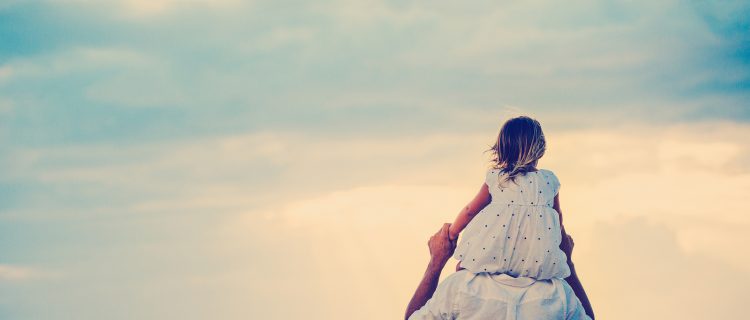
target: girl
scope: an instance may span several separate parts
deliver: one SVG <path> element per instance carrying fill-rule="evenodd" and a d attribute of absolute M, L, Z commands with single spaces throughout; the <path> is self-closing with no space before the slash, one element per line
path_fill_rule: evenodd
<path fill-rule="evenodd" d="M 577 276 L 570 257 L 570 242 L 563 226 L 559 200 L 560 182 L 552 171 L 537 168 L 538 160 L 545 154 L 546 142 L 539 122 L 524 115 L 509 120 L 502 126 L 496 142 L 490 150 L 494 154 L 493 165 L 486 173 L 485 182 L 476 196 L 459 214 L 449 230 L 449 238 L 454 241 L 465 227 L 462 238 L 453 256 L 459 260 L 457 271 L 464 268 L 472 272 L 504 273 L 516 277 L 522 276 L 542 280 L 554 278 L 565 279 L 571 286 L 590 317 L 594 318 L 590 304 Z"/>

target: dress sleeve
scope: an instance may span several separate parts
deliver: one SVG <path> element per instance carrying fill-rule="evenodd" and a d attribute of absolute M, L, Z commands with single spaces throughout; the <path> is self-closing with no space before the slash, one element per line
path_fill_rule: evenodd
<path fill-rule="evenodd" d="M 547 176 L 548 174 L 547 178 L 549 182 L 554 195 L 557 195 L 560 189 L 561 184 L 557 176 L 552 171 L 548 171 Z"/>
<path fill-rule="evenodd" d="M 491 186 L 497 183 L 498 175 L 498 171 L 499 170 L 490 168 L 491 169 L 488 169 L 485 175 L 485 183 L 489 186 Z"/>
<path fill-rule="evenodd" d="M 460 278 L 457 276 L 461 273 L 454 273 L 438 284 L 438 285 L 432 297 L 428 300 L 424 306 L 413 313 L 407 320 L 422 320 L 445 319 L 457 319 L 458 315 L 458 307 L 456 282 Z"/>

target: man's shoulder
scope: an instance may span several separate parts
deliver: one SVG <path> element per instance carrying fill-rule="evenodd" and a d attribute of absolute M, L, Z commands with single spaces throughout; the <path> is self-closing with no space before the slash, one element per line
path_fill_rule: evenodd
<path fill-rule="evenodd" d="M 440 296 L 448 295 L 452 296 L 459 293 L 463 293 L 469 296 L 478 295 L 505 296 L 509 290 L 521 288 L 533 289 L 531 291 L 548 291 L 548 287 L 557 287 L 561 285 L 550 280 L 537 280 L 526 277 L 515 277 L 505 274 L 495 274 L 479 273 L 475 274 L 465 269 L 449 275 L 442 281 L 438 285 L 437 291 L 441 292 Z M 570 291 L 569 286 L 566 290 Z M 560 281 L 565 282 L 561 278 Z"/>
<path fill-rule="evenodd" d="M 469 285 L 472 280 L 476 278 L 477 275 L 472 273 L 465 269 L 453 273 L 449 275 L 441 281 L 439 283 L 435 295 L 454 295 L 460 291 L 464 291 Z"/>
<path fill-rule="evenodd" d="M 446 277 L 442 282 L 452 285 L 464 285 L 476 277 L 477 275 L 465 269 L 461 270 L 453 273 Z"/>

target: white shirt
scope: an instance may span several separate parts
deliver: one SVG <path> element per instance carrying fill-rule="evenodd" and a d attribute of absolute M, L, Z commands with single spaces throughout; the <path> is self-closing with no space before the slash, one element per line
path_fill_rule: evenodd
<path fill-rule="evenodd" d="M 435 292 L 425 305 L 410 316 L 408 320 L 427 319 L 463 319 L 467 320 L 478 319 L 527 320 L 566 319 L 591 319 L 586 314 L 581 304 L 569 284 L 565 280 L 557 278 L 541 280 L 525 277 L 514 278 L 506 274 L 472 273 L 467 270 L 462 270 L 449 276 L 438 284 Z"/>

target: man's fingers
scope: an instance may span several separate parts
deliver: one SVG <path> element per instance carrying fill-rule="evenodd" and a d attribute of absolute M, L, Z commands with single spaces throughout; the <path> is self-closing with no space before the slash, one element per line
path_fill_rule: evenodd
<path fill-rule="evenodd" d="M 444 223 L 440 229 L 433 235 L 429 238 L 428 245 L 430 252 L 431 258 L 444 263 L 449 259 L 455 248 L 455 242 L 449 239 L 449 233 L 450 223 Z"/>
<path fill-rule="evenodd" d="M 449 223 L 444 223 L 442 227 L 433 235 L 432 235 L 428 241 L 428 245 L 431 245 L 433 243 L 437 244 L 441 242 L 446 242 L 450 244 L 455 246 L 455 241 L 451 241 L 449 237 L 449 229 L 451 224 Z"/>
<path fill-rule="evenodd" d="M 448 236 L 449 229 L 451 224 L 449 223 L 444 223 L 440 231 L 440 234 L 446 234 L 444 235 Z"/>
<path fill-rule="evenodd" d="M 436 232 L 434 236 L 441 235 L 447 232 L 450 225 L 450 223 L 444 223 L 444 225 Z"/>

